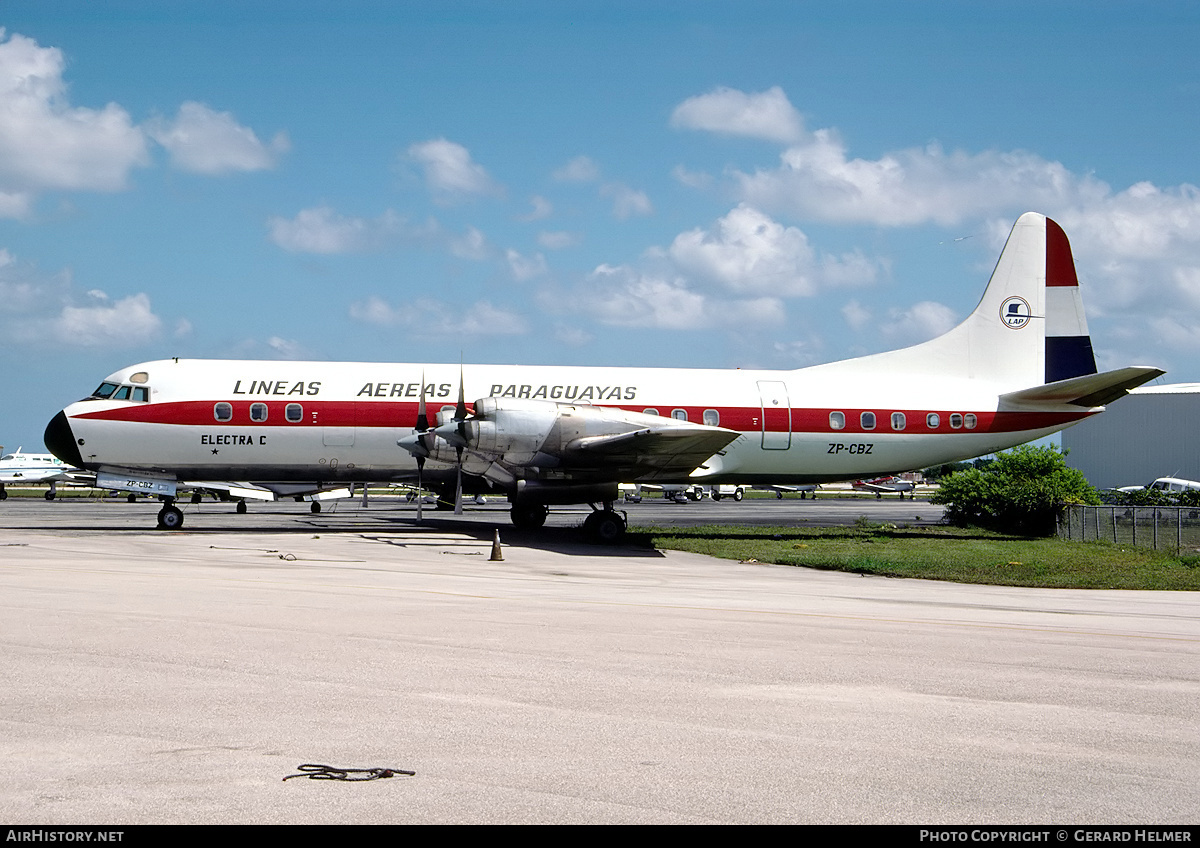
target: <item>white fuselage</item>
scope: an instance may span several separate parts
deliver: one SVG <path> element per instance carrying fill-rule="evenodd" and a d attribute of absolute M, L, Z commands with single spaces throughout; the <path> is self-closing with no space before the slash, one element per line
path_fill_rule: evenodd
<path fill-rule="evenodd" d="M 134 471 L 180 479 L 391 481 L 415 477 L 417 461 L 396 442 L 415 428 L 423 383 L 430 418 L 456 403 L 461 378 L 467 400 L 488 396 L 646 411 L 737 431 L 741 435 L 702 465 L 679 476 L 680 481 L 722 483 L 812 483 L 877 476 L 985 454 L 1047 435 L 1096 411 L 1077 407 L 1058 410 L 999 411 L 999 394 L 1021 387 L 990 384 L 977 379 L 937 379 L 927 374 L 874 373 L 868 358 L 791 371 L 763 371 L 593 367 L 174 360 L 140 363 L 112 374 L 106 382 L 145 389 L 138 399 L 85 399 L 63 410 L 83 466 L 91 470 Z M 426 474 L 448 466 L 430 461 Z"/>

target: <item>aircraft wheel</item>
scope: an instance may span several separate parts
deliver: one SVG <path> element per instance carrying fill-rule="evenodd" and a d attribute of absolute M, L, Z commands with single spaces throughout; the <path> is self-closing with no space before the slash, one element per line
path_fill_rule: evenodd
<path fill-rule="evenodd" d="M 7 500 L 8 494 L 6 490 L 0 488 L 0 501 Z"/>
<path fill-rule="evenodd" d="M 744 491 L 740 488 L 735 490 L 733 496 L 734 500 L 739 502 L 743 500 L 744 496 Z"/>
<path fill-rule="evenodd" d="M 546 505 L 538 503 L 519 503 L 513 505 L 510 511 L 510 515 L 513 525 L 519 529 L 528 530 L 536 530 L 544 525 L 548 512 Z"/>
<path fill-rule="evenodd" d="M 310 513 L 316 514 L 321 512 L 321 503 L 317 501 L 313 501 L 310 506 Z"/>
<path fill-rule="evenodd" d="M 723 496 L 720 492 L 713 490 L 711 497 L 713 501 L 720 501 Z"/>
<path fill-rule="evenodd" d="M 246 514 L 248 508 L 244 500 L 239 500 L 236 505 L 235 510 L 237 514 Z"/>
<path fill-rule="evenodd" d="M 137 502 L 137 497 L 135 493 L 130 493 L 127 497 L 127 502 L 132 504 Z"/>
<path fill-rule="evenodd" d="M 779 499 L 783 499 L 783 492 L 781 491 L 777 491 L 776 494 L 776 498 Z"/>
<path fill-rule="evenodd" d="M 46 501 L 53 501 L 57 494 L 53 491 L 47 491 L 44 496 Z"/>
<path fill-rule="evenodd" d="M 194 491 L 191 495 L 190 502 L 193 504 L 200 504 L 202 500 L 202 493 L 198 491 Z"/>
<path fill-rule="evenodd" d="M 181 528 L 184 521 L 184 517 L 182 511 L 173 505 L 167 505 L 162 508 L 158 514 L 158 528 L 164 530 L 177 530 Z"/>
<path fill-rule="evenodd" d="M 625 520 L 616 512 L 609 510 L 595 511 L 588 516 L 583 525 L 584 532 L 591 541 L 597 544 L 615 544 L 623 538 L 627 528 Z"/>

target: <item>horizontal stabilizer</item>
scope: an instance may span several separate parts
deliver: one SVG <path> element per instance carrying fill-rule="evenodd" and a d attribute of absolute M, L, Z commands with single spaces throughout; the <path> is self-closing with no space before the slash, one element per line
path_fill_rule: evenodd
<path fill-rule="evenodd" d="M 1000 395 L 1000 408 L 1071 405 L 1089 408 L 1103 406 L 1124 396 L 1131 390 L 1164 374 L 1162 369 L 1144 366 L 1132 366 L 1117 370 L 1075 377 Z"/>
<path fill-rule="evenodd" d="M 589 456 L 609 462 L 630 461 L 638 465 L 662 469 L 691 470 L 722 449 L 739 436 L 739 432 L 711 426 L 683 424 L 639 429 L 624 433 L 586 437 L 573 440 L 564 446 L 564 454 L 572 454 L 578 459 Z"/>

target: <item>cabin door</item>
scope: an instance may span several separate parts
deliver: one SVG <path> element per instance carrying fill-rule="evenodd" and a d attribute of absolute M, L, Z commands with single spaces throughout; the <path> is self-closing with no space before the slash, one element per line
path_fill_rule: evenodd
<path fill-rule="evenodd" d="M 758 381 L 762 414 L 761 418 L 762 430 L 762 449 L 767 450 L 786 450 L 790 448 L 791 438 L 791 411 L 785 382 L 780 381 Z"/>

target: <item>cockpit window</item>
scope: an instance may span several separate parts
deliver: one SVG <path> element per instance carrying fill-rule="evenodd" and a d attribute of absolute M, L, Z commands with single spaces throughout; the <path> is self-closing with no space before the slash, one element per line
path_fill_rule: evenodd
<path fill-rule="evenodd" d="M 136 402 L 150 402 L 150 387 L 143 385 L 136 386 L 124 385 L 109 381 L 105 381 L 90 395 L 89 399 L 132 400 Z M 130 378 L 135 382 L 140 382 L 136 378 L 141 377 L 143 382 L 147 375 L 142 371 Z"/>

